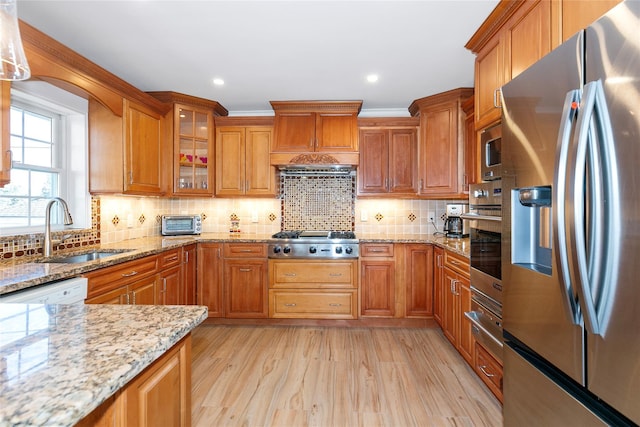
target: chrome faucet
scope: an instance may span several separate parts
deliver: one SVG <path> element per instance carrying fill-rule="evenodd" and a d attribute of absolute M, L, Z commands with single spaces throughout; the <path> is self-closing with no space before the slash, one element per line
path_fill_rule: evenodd
<path fill-rule="evenodd" d="M 54 242 L 51 237 L 51 210 L 54 203 L 57 202 L 60 204 L 63 210 L 64 220 L 64 225 L 69 225 L 73 224 L 73 220 L 69 211 L 68 205 L 63 199 L 58 197 L 54 197 L 53 199 L 49 201 L 46 207 L 45 212 L 45 223 L 44 240 L 43 249 L 44 257 L 51 257 L 53 250 L 53 244 Z M 65 239 L 61 239 L 63 240 L 56 241 L 56 243 L 60 243 Z"/>

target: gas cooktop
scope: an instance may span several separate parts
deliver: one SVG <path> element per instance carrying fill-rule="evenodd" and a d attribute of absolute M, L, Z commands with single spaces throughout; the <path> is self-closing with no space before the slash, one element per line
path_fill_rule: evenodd
<path fill-rule="evenodd" d="M 325 258 L 357 258 L 359 255 L 359 243 L 353 231 L 307 231 L 289 230 L 278 232 L 271 237 L 275 239 L 268 247 L 268 256 L 271 258 L 297 258 L 302 259 Z"/>

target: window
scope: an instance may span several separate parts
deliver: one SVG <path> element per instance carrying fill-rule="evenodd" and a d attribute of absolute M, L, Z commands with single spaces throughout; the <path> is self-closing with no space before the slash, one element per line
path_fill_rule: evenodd
<path fill-rule="evenodd" d="M 10 125 L 12 160 L 11 182 L 0 190 L 0 233 L 4 235 L 43 231 L 46 205 L 52 197 L 61 197 L 67 201 L 74 219 L 73 228 L 87 228 L 90 208 L 90 199 L 87 193 L 86 162 L 86 100 L 82 99 L 43 82 L 23 82 L 12 89 L 12 101 L 10 113 Z M 52 210 L 52 224 L 62 224 L 61 210 L 56 207 Z"/>

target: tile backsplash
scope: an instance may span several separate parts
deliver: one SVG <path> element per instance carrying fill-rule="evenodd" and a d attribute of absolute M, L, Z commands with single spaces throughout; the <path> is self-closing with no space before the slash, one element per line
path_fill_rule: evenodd
<path fill-rule="evenodd" d="M 242 234 L 274 234 L 289 222 L 282 218 L 283 212 L 287 213 L 288 209 L 283 209 L 284 199 L 223 199 L 219 198 L 173 199 L 127 196 L 92 196 L 92 229 L 74 230 L 53 233 L 58 239 L 62 234 L 71 236 L 54 251 L 69 251 L 136 238 L 160 235 L 160 215 L 165 214 L 203 214 L 203 232 L 229 232 L 231 217 L 237 217 Z M 356 234 L 430 234 L 443 229 L 447 200 L 379 199 L 365 199 L 349 201 L 346 196 L 337 202 L 320 198 L 320 205 L 328 207 L 329 224 L 320 223 L 317 227 L 355 230 Z M 42 232 L 25 235 L 0 237 L 0 259 L 13 259 L 41 255 L 43 236 Z M 429 220 L 429 214 L 435 215 L 434 225 Z"/>

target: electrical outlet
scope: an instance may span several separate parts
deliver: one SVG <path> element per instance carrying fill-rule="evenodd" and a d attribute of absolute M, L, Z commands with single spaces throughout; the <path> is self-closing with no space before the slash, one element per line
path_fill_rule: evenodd
<path fill-rule="evenodd" d="M 363 210 L 365 209 L 361 210 L 360 220 L 363 222 L 366 222 L 368 219 L 368 214 L 367 210 Z"/>
<path fill-rule="evenodd" d="M 429 211 L 428 214 L 428 219 L 431 223 L 432 222 L 435 220 L 435 213 L 433 211 Z"/>

